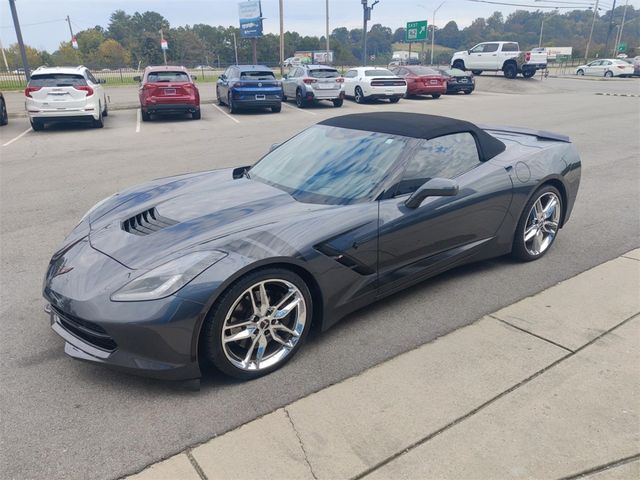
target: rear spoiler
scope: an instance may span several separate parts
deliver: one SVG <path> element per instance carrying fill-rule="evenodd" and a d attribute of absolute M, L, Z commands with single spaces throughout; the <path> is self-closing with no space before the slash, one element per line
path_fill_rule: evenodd
<path fill-rule="evenodd" d="M 510 127 L 490 125 L 477 125 L 480 129 L 499 132 L 522 134 L 534 136 L 542 140 L 549 140 L 570 143 L 572 142 L 568 136 L 542 130 L 539 130 L 522 127 Z"/>

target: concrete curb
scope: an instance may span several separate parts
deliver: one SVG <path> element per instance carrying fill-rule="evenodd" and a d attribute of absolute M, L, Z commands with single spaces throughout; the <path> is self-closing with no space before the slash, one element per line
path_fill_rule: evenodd
<path fill-rule="evenodd" d="M 297 401 L 213 439 L 145 469 L 128 480 L 172 478 L 170 473 L 179 471 L 184 478 L 248 478 L 263 477 L 317 479 L 348 478 L 442 478 L 503 478 L 507 477 L 576 478 L 585 472 L 596 473 L 611 469 L 623 474 L 640 472 L 638 413 L 640 389 L 637 372 L 640 356 L 636 342 L 640 329 L 640 248 L 580 274 L 440 338 Z"/>

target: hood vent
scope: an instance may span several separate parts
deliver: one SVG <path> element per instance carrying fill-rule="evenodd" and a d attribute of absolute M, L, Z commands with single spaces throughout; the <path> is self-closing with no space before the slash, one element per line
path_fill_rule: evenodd
<path fill-rule="evenodd" d="M 179 222 L 160 216 L 155 207 L 137 214 L 122 222 L 121 226 L 123 230 L 129 233 L 137 235 L 148 235 L 164 228 L 172 226 Z"/>

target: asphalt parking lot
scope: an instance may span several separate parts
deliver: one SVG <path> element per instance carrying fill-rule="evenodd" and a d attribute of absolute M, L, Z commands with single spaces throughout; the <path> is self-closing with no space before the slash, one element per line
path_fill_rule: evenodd
<path fill-rule="evenodd" d="M 136 109 L 111 111 L 103 129 L 72 125 L 48 128 L 43 132 L 28 131 L 28 119 L 12 117 L 9 126 L 0 129 L 0 247 L 2 270 L 0 281 L 0 373 L 2 422 L 0 428 L 1 478 L 116 478 L 212 437 L 467 324 L 484 315 L 640 246 L 639 136 L 640 98 L 599 95 L 595 93 L 640 94 L 640 82 L 563 79 L 511 81 L 498 77 L 480 77 L 478 91 L 471 95 L 360 105 L 348 101 L 338 110 L 329 104 L 299 111 L 291 102 L 280 113 L 248 112 L 232 116 L 210 103 L 203 106 L 202 120 L 171 118 L 141 123 Z M 252 163 L 274 144 L 323 119 L 337 114 L 393 110 L 447 115 L 476 122 L 539 128 L 569 135 L 582 153 L 582 184 L 571 221 L 563 228 L 553 249 L 540 261 L 523 265 L 502 258 L 457 269 L 354 314 L 324 334 L 313 336 L 293 362 L 267 377 L 243 384 L 212 374 L 203 379 L 201 391 L 192 392 L 179 385 L 143 379 L 73 361 L 63 354 L 63 341 L 50 330 L 40 291 L 45 268 L 53 251 L 89 207 L 115 191 L 156 178 L 179 173 Z M 136 89 L 114 89 L 113 95 L 124 96 Z"/>

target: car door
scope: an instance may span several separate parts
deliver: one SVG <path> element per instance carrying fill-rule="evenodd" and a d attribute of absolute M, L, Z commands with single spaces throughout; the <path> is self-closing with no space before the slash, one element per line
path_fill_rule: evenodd
<path fill-rule="evenodd" d="M 607 71 L 612 70 L 612 62 L 608 60 L 602 60 L 601 63 L 599 70 L 597 73 L 598 76 L 603 76 L 605 75 Z"/>
<path fill-rule="evenodd" d="M 486 44 L 482 43 L 475 46 L 469 50 L 469 54 L 465 60 L 465 68 L 471 70 L 480 69 L 482 64 L 483 58 L 483 53 Z"/>
<path fill-rule="evenodd" d="M 282 82 L 283 92 L 285 96 L 290 97 L 292 96 L 290 92 L 291 92 L 291 83 L 292 85 L 295 69 L 296 68 L 290 68 L 288 73 L 286 74 L 286 78 L 283 78 Z"/>
<path fill-rule="evenodd" d="M 585 75 L 597 75 L 597 73 L 602 62 L 601 60 L 597 60 L 592 62 L 591 62 L 586 66 L 585 71 Z"/>
<path fill-rule="evenodd" d="M 231 67 L 228 67 L 218 79 L 216 85 L 216 89 L 217 95 L 219 99 L 223 99 L 223 102 L 227 97 L 227 89 L 226 91 L 227 80 Z"/>
<path fill-rule="evenodd" d="M 499 55 L 499 50 L 500 44 L 494 42 L 484 44 L 484 48 L 479 61 L 479 70 L 498 70 L 501 66 Z"/>
<path fill-rule="evenodd" d="M 393 197 L 379 200 L 379 293 L 383 295 L 402 288 L 421 276 L 429 276 L 447 268 L 461 259 L 474 253 L 492 241 L 507 213 L 512 197 L 512 181 L 504 167 L 490 162 L 481 162 L 474 137 L 470 132 L 448 135 L 427 141 L 421 140 L 408 157 L 407 165 Z M 405 202 L 418 187 L 431 178 L 447 178 L 455 180 L 460 187 L 456 196 L 427 197 L 418 208 L 406 207 Z"/>
<path fill-rule="evenodd" d="M 350 96 L 354 96 L 354 94 L 356 83 L 357 69 L 351 69 L 345 73 L 344 77 L 344 81 L 345 95 Z"/>

